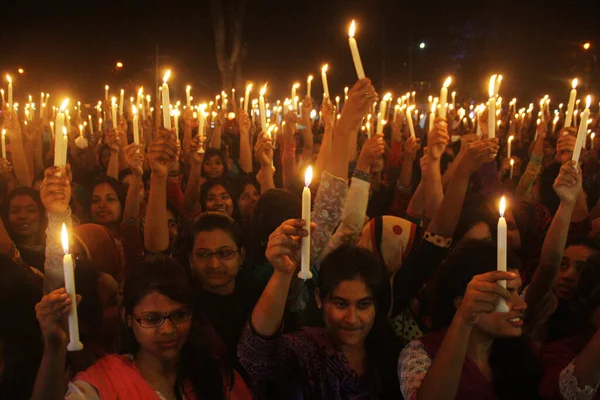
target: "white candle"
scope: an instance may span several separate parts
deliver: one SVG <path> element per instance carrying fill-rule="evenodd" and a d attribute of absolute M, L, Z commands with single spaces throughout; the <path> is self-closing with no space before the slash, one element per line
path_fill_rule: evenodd
<path fill-rule="evenodd" d="M 570 127 L 572 122 L 572 120 L 575 104 L 577 94 L 577 90 L 576 90 L 578 82 L 578 78 L 574 78 L 572 82 L 572 90 L 571 90 L 568 104 L 567 111 L 565 118 L 565 122 L 564 127 Z"/>
<path fill-rule="evenodd" d="M 108 102 L 109 98 L 108 94 L 109 88 L 109 86 L 107 85 L 105 85 L 105 101 Z"/>
<path fill-rule="evenodd" d="M 511 181 L 513 179 L 514 169 L 514 159 L 511 158 L 510 161 L 510 177 Z"/>
<path fill-rule="evenodd" d="M 65 124 L 65 115 L 64 111 L 68 105 L 69 100 L 67 97 L 63 102 L 56 116 L 55 128 L 54 129 L 55 134 L 54 137 L 55 143 L 54 166 L 64 167 L 67 163 L 62 160 L 66 160 L 66 148 L 65 151 L 65 155 L 64 158 L 62 154 L 64 146 L 63 139 L 60 134 L 66 131 Z"/>
<path fill-rule="evenodd" d="M 3 106 L 6 103 L 5 98 L 5 93 L 4 89 L 0 89 L 0 93 L 2 100 Z"/>
<path fill-rule="evenodd" d="M 296 92 L 300 85 L 299 83 L 294 83 L 291 90 L 291 94 L 292 108 L 293 110 L 297 110 L 297 101 Z"/>
<path fill-rule="evenodd" d="M 499 212 L 500 210 L 500 216 L 497 228 L 497 270 L 505 272 L 507 271 L 507 225 L 504 216 L 506 205 L 505 197 L 503 196 L 500 201 Z M 498 303 L 496 306 L 496 312 L 508 312 L 509 310 L 504 299 L 500 298 Z M 506 280 L 502 280 L 497 283 L 506 289 Z"/>
<path fill-rule="evenodd" d="M 311 193 L 309 188 L 312 178 L 312 167 L 308 166 L 305 175 L 305 186 L 302 195 L 302 218 L 305 222 L 304 228 L 309 232 L 307 236 L 302 237 L 301 264 L 301 268 L 298 277 L 303 280 L 312 279 L 312 273 L 310 270 L 310 242 L 311 206 Z"/>
<path fill-rule="evenodd" d="M 197 151 L 197 153 L 204 153 L 204 146 L 203 142 L 206 117 L 207 115 L 205 111 L 208 105 L 204 104 L 199 107 L 198 120 L 198 135 L 200 138 L 201 146 Z"/>
<path fill-rule="evenodd" d="M 358 79 L 364 79 L 365 75 L 361 59 L 356 40 L 354 36 L 355 35 L 356 25 L 354 20 L 350 23 L 349 34 L 349 44 L 352 56 Z"/>
<path fill-rule="evenodd" d="M 119 108 L 119 115 L 123 116 L 124 114 L 124 107 L 123 109 L 124 103 L 124 89 L 121 89 L 120 91 Z"/>
<path fill-rule="evenodd" d="M 139 125 L 138 127 L 139 121 L 138 112 L 137 108 L 134 104 L 132 107 L 133 121 L 132 120 L 133 128 L 133 137 L 134 143 L 135 145 L 139 145 Z"/>
<path fill-rule="evenodd" d="M 252 84 L 248 84 L 246 88 L 244 102 L 245 112 L 248 113 L 249 107 L 249 99 L 250 93 L 252 89 L 253 85 Z"/>
<path fill-rule="evenodd" d="M 408 107 L 407 110 L 406 116 L 411 136 L 414 138 L 416 137 L 415 133 L 414 126 L 411 113 L 411 110 L 415 108 L 414 104 L 413 106 Z"/>
<path fill-rule="evenodd" d="M 259 106 L 261 122 L 261 129 L 263 132 L 267 132 L 267 124 L 266 111 L 264 95 L 265 95 L 267 86 L 266 82 L 265 85 L 261 88 L 260 92 L 259 101 Z"/>
<path fill-rule="evenodd" d="M 591 143 L 590 146 L 590 150 L 593 150 L 594 148 L 594 142 L 595 136 L 595 132 L 592 132 L 590 136 Z"/>
<path fill-rule="evenodd" d="M 170 107 L 170 102 L 169 87 L 167 83 L 168 79 L 170 75 L 170 71 L 169 69 L 163 77 L 162 94 L 162 102 L 163 110 L 162 108 L 163 116 L 163 125 L 166 130 L 171 130 Z"/>
<path fill-rule="evenodd" d="M 9 83 L 8 84 L 8 107 L 11 108 L 13 107 L 13 89 L 12 80 L 11 78 L 7 73 L 6 77 Z"/>
<path fill-rule="evenodd" d="M 67 229 L 65 224 L 63 222 L 61 232 L 62 246 L 65 254 L 63 260 L 64 277 L 66 293 L 69 297 L 71 301 L 71 308 L 68 316 L 69 338 L 69 343 L 67 346 L 68 351 L 78 351 L 83 349 L 83 345 L 80 341 L 79 335 L 78 318 L 77 311 L 76 294 L 74 274 L 73 261 L 71 254 L 69 254 L 69 242 Z"/>
<path fill-rule="evenodd" d="M 187 108 L 191 108 L 191 86 L 189 85 L 187 85 L 186 90 L 186 104 Z"/>
<path fill-rule="evenodd" d="M 328 85 L 327 76 L 328 64 L 326 64 L 322 67 L 321 71 L 323 88 L 324 88 L 324 97 L 329 98 L 330 98 L 329 88 Z"/>
<path fill-rule="evenodd" d="M 512 141 L 514 140 L 514 136 L 512 135 L 508 137 L 507 144 L 507 158 L 510 159 L 511 159 L 511 157 Z"/>
<path fill-rule="evenodd" d="M 456 109 L 456 92 L 454 92 L 456 91 L 452 92 L 452 105 L 453 109 Z"/>
<path fill-rule="evenodd" d="M 590 112 L 589 108 L 591 104 L 591 96 L 588 95 L 586 99 L 586 107 L 582 114 L 575 146 L 572 159 L 578 163 L 581 151 L 583 144 L 586 139 L 587 131 L 587 123 L 589 118 Z"/>
<path fill-rule="evenodd" d="M 383 128 L 385 124 L 387 112 L 387 103 L 392 100 L 391 99 L 392 97 L 391 93 L 387 93 L 384 97 L 383 99 L 380 103 L 378 123 L 376 131 L 376 134 L 383 134 Z M 336 98 L 336 100 L 338 99 L 340 98 Z"/>
<path fill-rule="evenodd" d="M 90 134 L 93 134 L 92 115 L 88 115 L 88 123 Z"/>
<path fill-rule="evenodd" d="M 111 102 L 111 111 L 112 125 L 114 129 L 117 129 L 118 127 L 117 114 L 117 109 L 116 98 L 114 97 L 112 97 Z"/>
<path fill-rule="evenodd" d="M 44 96 L 45 98 L 44 92 L 41 92 L 40 101 L 40 119 L 43 119 L 43 114 L 44 100 Z"/>
<path fill-rule="evenodd" d="M 176 109 L 172 113 L 174 118 L 174 122 L 175 128 L 176 137 L 179 137 L 179 121 L 180 111 Z"/>
<path fill-rule="evenodd" d="M 496 122 L 496 98 L 498 94 L 501 80 L 502 80 L 502 75 L 494 75 L 490 78 L 489 85 L 489 90 L 488 111 L 488 131 L 489 129 L 488 138 L 495 138 Z"/>
<path fill-rule="evenodd" d="M 6 159 L 6 137 L 5 139 L 6 134 L 6 130 L 4 129 L 3 128 L 1 135 L 1 144 L 2 158 L 5 159 Z"/>
<path fill-rule="evenodd" d="M 307 88 L 306 95 L 309 97 L 311 97 L 311 91 L 313 76 L 311 75 L 309 75 L 307 79 Z"/>
<path fill-rule="evenodd" d="M 441 89 L 440 98 L 440 105 L 439 116 L 443 118 L 446 118 L 447 114 L 447 103 L 448 87 L 451 83 L 452 79 L 451 77 L 448 77 L 445 81 Z"/>

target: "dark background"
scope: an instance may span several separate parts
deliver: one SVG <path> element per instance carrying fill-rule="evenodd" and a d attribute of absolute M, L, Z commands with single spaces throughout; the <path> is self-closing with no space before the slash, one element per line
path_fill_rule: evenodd
<path fill-rule="evenodd" d="M 521 1 L 453 1 L 331 0 L 249 0 L 245 26 L 247 54 L 243 64 L 244 78 L 260 84 L 268 79 L 271 95 L 286 96 L 293 81 L 304 82 L 309 73 L 315 75 L 313 94 L 321 91 L 319 68 L 324 61 L 330 64 L 330 84 L 332 95 L 342 94 L 343 87 L 352 83 L 356 78 L 347 42 L 348 23 L 354 17 L 358 24 L 357 38 L 366 72 L 378 89 L 405 91 L 409 89 L 409 53 L 412 53 L 412 86 L 438 90 L 446 75 L 453 74 L 459 98 L 469 96 L 486 97 L 488 76 L 498 72 L 504 75 L 501 93 L 506 99 L 516 96 L 529 103 L 547 93 L 559 95 L 566 102 L 570 80 L 576 76 L 583 80 L 582 91 L 593 91 L 598 83 L 597 47 L 600 43 L 600 1 L 525 0 Z M 156 51 L 158 45 L 161 77 L 167 67 L 174 69 L 171 84 L 175 96 L 183 99 L 185 84 L 192 84 L 195 99 L 207 99 L 220 90 L 220 80 L 215 58 L 209 0 L 191 2 L 158 0 L 152 1 L 5 1 L 0 6 L 0 72 L 15 76 L 15 97 L 49 91 L 56 102 L 65 94 L 89 102 L 103 98 L 104 83 L 116 88 L 141 85 L 154 88 Z M 593 43 L 590 51 L 583 51 L 585 41 Z M 116 61 L 123 61 L 124 67 L 116 73 Z M 418 49 L 419 42 L 426 42 L 426 49 Z M 25 72 L 21 76 L 15 72 L 20 66 Z"/>

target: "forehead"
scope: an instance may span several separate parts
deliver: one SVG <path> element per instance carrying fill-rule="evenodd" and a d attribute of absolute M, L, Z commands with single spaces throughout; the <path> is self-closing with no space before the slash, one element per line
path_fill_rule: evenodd
<path fill-rule="evenodd" d="M 110 184 L 106 183 L 100 183 L 94 187 L 93 194 L 96 195 L 107 195 L 112 194 L 116 195 L 116 191 L 114 189 Z"/>
<path fill-rule="evenodd" d="M 140 313 L 147 313 L 151 312 L 164 313 L 169 313 L 177 310 L 185 306 L 185 304 L 179 303 L 160 293 L 155 291 L 153 291 L 143 297 L 138 303 L 135 307 L 135 312 Z"/>
<path fill-rule="evenodd" d="M 226 189 L 221 185 L 216 185 L 209 189 L 208 194 L 209 195 L 217 195 L 225 193 L 227 193 Z"/>
<path fill-rule="evenodd" d="M 206 160 L 206 161 L 210 162 L 214 162 L 221 161 L 221 159 L 219 155 L 213 154 L 215 155 L 213 155 Z"/>
<path fill-rule="evenodd" d="M 571 245 L 566 248 L 563 254 L 563 257 L 573 260 L 580 261 L 586 261 L 591 255 L 595 253 L 595 251 L 584 245 Z"/>
<path fill-rule="evenodd" d="M 349 301 L 357 301 L 362 299 L 367 298 L 373 297 L 372 291 L 369 289 L 362 279 L 353 279 L 351 280 L 346 280 L 342 281 L 335 287 L 330 296 L 333 297 L 342 298 Z"/>
<path fill-rule="evenodd" d="M 10 203 L 10 207 L 17 207 L 28 206 L 33 205 L 37 207 L 37 202 L 36 204 L 35 200 L 28 195 L 16 195 L 11 201 Z"/>
<path fill-rule="evenodd" d="M 210 231 L 203 231 L 196 234 L 194 242 L 194 248 L 217 248 L 226 246 L 235 247 L 236 244 L 231 235 L 221 229 L 217 229 Z"/>
<path fill-rule="evenodd" d="M 253 184 L 249 183 L 246 183 L 244 187 L 244 192 L 256 192 L 257 190 Z"/>

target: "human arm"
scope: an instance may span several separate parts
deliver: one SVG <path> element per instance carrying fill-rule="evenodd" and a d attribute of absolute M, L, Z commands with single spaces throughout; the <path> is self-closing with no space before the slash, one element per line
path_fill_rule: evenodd
<path fill-rule="evenodd" d="M 123 213 L 123 220 L 135 219 L 139 218 L 140 208 L 140 192 L 143 184 L 142 181 L 144 157 L 143 149 L 143 145 L 130 144 L 125 147 L 126 162 L 132 173 L 132 179 L 129 185 L 126 197 L 125 205 Z"/>
<path fill-rule="evenodd" d="M 15 111 L 4 107 L 3 111 L 5 115 L 3 129 L 6 129 L 6 133 L 11 145 L 12 164 L 18 184 L 22 187 L 31 187 L 33 179 L 29 168 L 28 161 L 24 148 L 22 138 L 22 132 L 19 120 Z"/>
<path fill-rule="evenodd" d="M 295 132 L 296 132 L 297 116 L 293 111 L 288 111 L 284 117 L 284 123 L 282 124 L 283 132 L 283 148 L 281 154 L 281 164 L 283 185 L 284 189 L 292 190 L 294 183 L 297 178 L 296 147 Z"/>
<path fill-rule="evenodd" d="M 273 155 L 274 151 L 272 145 L 272 139 L 264 134 L 261 134 L 255 146 L 255 157 L 260 165 L 260 169 L 255 177 L 260 185 L 261 193 L 265 193 L 268 189 L 274 189 L 275 185 L 273 177 L 275 170 L 273 166 Z"/>
<path fill-rule="evenodd" d="M 429 222 L 439 207 L 443 199 L 443 192 L 441 170 L 441 157 L 450 139 L 447 128 L 447 123 L 445 119 L 438 117 L 434 122 L 434 126 L 428 135 L 428 142 L 427 151 L 421 163 L 423 175 L 423 183 L 425 207 L 424 210 L 424 227 L 426 228 Z"/>
<path fill-rule="evenodd" d="M 412 181 L 413 165 L 416 158 L 417 153 L 420 148 L 419 140 L 416 138 L 411 136 L 404 142 L 402 156 L 402 164 L 400 169 L 400 173 L 398 178 L 402 186 L 406 188 L 412 188 Z"/>
<path fill-rule="evenodd" d="M 200 197 L 200 188 L 205 179 L 202 176 L 202 171 L 204 152 L 198 153 L 198 150 L 202 148 L 201 139 L 198 135 L 190 141 L 186 150 L 188 157 L 191 161 L 190 170 L 187 185 L 184 194 L 184 208 L 187 215 L 197 215 L 200 211 L 200 205 L 199 201 Z"/>
<path fill-rule="evenodd" d="M 302 105 L 301 120 L 301 124 L 305 127 L 302 131 L 303 141 L 303 149 L 302 158 L 305 164 L 309 164 L 312 160 L 313 146 L 313 141 L 312 122 L 310 117 L 310 113 L 312 109 L 312 100 L 309 96 L 305 96 Z"/>
<path fill-rule="evenodd" d="M 226 116 L 225 111 L 221 110 L 218 114 L 215 120 L 215 125 L 210 141 L 210 147 L 221 150 L 221 139 L 224 120 Z"/>
<path fill-rule="evenodd" d="M 110 158 L 107 170 L 107 176 L 108 176 L 114 179 L 118 179 L 119 170 L 120 144 L 120 139 L 117 132 L 113 127 L 107 133 L 105 138 L 106 142 L 110 149 Z"/>
<path fill-rule="evenodd" d="M 525 199 L 529 198 L 533 186 L 541 170 L 543 157 L 543 147 L 546 134 L 546 124 L 540 124 L 537 128 L 537 139 L 532 149 L 526 170 L 520 179 L 515 191 L 515 195 L 520 199 Z"/>
<path fill-rule="evenodd" d="M 320 180 L 320 171 L 324 171 L 331 154 L 332 148 L 332 142 L 334 123 L 335 120 L 334 109 L 330 99 L 326 96 L 321 105 L 321 114 L 324 121 L 324 132 L 320 150 L 315 165 L 316 165 L 315 170 L 317 172 L 315 176 L 316 180 Z"/>
<path fill-rule="evenodd" d="M 238 111 L 238 116 L 240 132 L 240 153 L 239 160 L 240 166 L 244 173 L 248 174 L 252 173 L 253 169 L 252 160 L 252 153 L 250 143 L 250 136 L 251 122 L 250 118 L 246 112 L 243 109 Z"/>

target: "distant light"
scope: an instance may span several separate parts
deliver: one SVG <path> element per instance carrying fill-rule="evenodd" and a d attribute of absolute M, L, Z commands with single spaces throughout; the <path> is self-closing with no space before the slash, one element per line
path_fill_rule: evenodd
<path fill-rule="evenodd" d="M 119 61 L 119 62 L 116 63 L 116 67 L 118 68 L 122 68 L 123 67 L 123 63 Z"/>
<path fill-rule="evenodd" d="M 426 47 L 426 43 L 425 42 L 421 42 L 419 45 L 419 46 L 420 49 L 424 49 Z"/>
<path fill-rule="evenodd" d="M 584 50 L 586 50 L 590 49 L 591 45 L 589 42 L 586 42 L 583 46 Z"/>
<path fill-rule="evenodd" d="M 19 74 L 23 74 L 24 73 L 24 69 L 23 68 L 19 68 L 18 71 Z"/>

